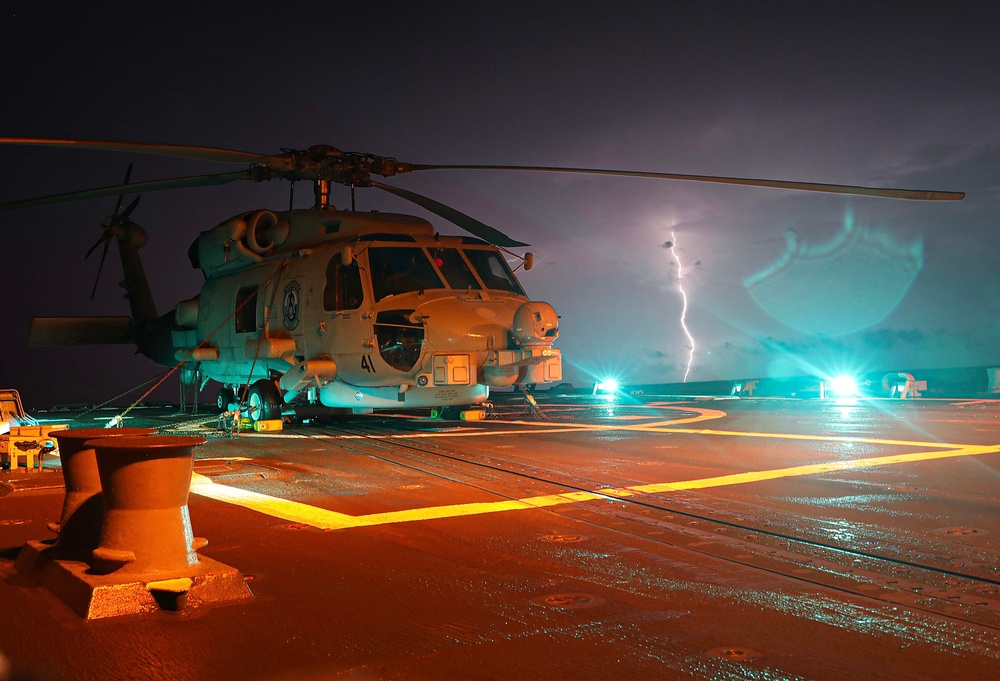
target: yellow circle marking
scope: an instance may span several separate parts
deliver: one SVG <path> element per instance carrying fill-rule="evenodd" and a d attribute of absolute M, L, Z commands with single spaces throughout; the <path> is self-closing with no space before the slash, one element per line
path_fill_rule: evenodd
<path fill-rule="evenodd" d="M 540 426 L 531 430 L 465 430 L 453 432 L 382 436 L 383 439 L 406 439 L 428 437 L 466 437 L 602 430 L 644 431 L 729 437 L 742 437 L 821 442 L 835 442 L 914 447 L 926 451 L 850 460 L 841 460 L 688 480 L 581 491 L 498 501 L 446 505 L 354 516 L 216 483 L 197 473 L 193 475 L 191 490 L 195 494 L 251 509 L 274 517 L 326 530 L 469 516 L 510 511 L 543 508 L 602 499 L 626 498 L 639 495 L 708 488 L 930 460 L 988 454 L 1000 452 L 1000 444 L 983 446 L 885 439 L 677 428 L 673 426 L 721 418 L 727 414 L 719 410 L 683 407 L 683 411 L 696 412 L 695 416 L 641 425 L 613 426 L 586 424 L 552 427 L 530 422 L 507 422 L 512 424 Z"/>

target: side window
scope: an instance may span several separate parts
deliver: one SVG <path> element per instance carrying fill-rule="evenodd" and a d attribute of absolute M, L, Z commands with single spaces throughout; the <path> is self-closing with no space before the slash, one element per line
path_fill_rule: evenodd
<path fill-rule="evenodd" d="M 349 310 L 358 308 L 363 302 L 364 297 L 359 267 L 356 259 L 348 266 L 343 265 L 341 257 L 338 253 L 329 262 L 326 271 L 326 280 L 323 297 L 323 302 L 325 311 Z"/>
<path fill-rule="evenodd" d="M 245 333 L 257 331 L 256 316 L 258 286 L 250 286 L 241 288 L 237 291 L 235 304 L 237 311 L 234 317 L 235 323 L 235 331 L 238 333 Z"/>

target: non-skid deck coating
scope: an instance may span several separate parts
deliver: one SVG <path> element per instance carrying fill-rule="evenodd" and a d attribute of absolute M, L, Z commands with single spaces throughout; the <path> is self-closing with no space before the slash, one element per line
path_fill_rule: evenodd
<path fill-rule="evenodd" d="M 859 401 L 725 400 L 560 396 L 540 400 L 540 414 L 510 396 L 484 422 L 435 421 L 412 414 L 379 415 L 230 438 L 212 436 L 198 451 L 189 505 L 195 534 L 209 539 L 201 554 L 241 570 L 256 597 L 248 603 L 87 623 L 12 570 L 15 556 L 26 540 L 51 538 L 45 523 L 57 519 L 62 501 L 59 472 L 9 474 L 0 496 L 0 618 L 7 624 L 0 648 L 14 669 L 60 678 L 437 679 L 446 678 L 987 679 L 1000 678 L 1000 401 Z M 134 422 L 207 433 L 186 418 L 133 410 Z M 108 415 L 91 413 L 73 427 L 91 426 Z"/>

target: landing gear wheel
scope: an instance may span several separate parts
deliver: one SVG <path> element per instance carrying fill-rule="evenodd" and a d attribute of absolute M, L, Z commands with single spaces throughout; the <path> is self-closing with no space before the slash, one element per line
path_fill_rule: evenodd
<path fill-rule="evenodd" d="M 235 391 L 227 386 L 219 390 L 217 394 L 217 406 L 220 412 L 228 411 L 231 404 L 236 401 Z"/>
<path fill-rule="evenodd" d="M 252 422 L 281 418 L 281 399 L 279 390 L 273 382 L 267 379 L 260 379 L 250 386 L 245 407 L 245 416 Z"/>

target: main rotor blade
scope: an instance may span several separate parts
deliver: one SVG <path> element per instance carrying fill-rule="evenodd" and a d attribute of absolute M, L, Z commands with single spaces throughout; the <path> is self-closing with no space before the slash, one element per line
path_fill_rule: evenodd
<path fill-rule="evenodd" d="M 401 188 L 374 181 L 372 180 L 371 185 L 400 197 L 422 207 L 432 213 L 449 221 L 488 243 L 505 247 L 523 247 L 529 245 L 515 240 L 501 232 L 453 208 L 429 198 Z"/>
<path fill-rule="evenodd" d="M 223 185 L 234 181 L 256 179 L 248 169 L 229 173 L 202 175 L 134 183 L 80 191 L 0 204 L 0 212 L 51 204 L 112 196 L 122 193 L 141 193 L 186 188 Z"/>
<path fill-rule="evenodd" d="M 649 172 L 606 169 L 531 166 L 402 164 L 406 171 L 431 170 L 479 170 L 544 172 L 606 175 L 689 181 L 786 189 L 816 192 L 855 195 L 914 200 L 943 201 L 953 201 L 962 200 L 965 196 L 965 192 L 879 188 L 845 185 L 777 180 Z"/>
<path fill-rule="evenodd" d="M 21 145 L 59 147 L 73 147 L 85 149 L 126 152 L 169 156 L 219 162 L 229 162 L 250 164 L 257 163 L 274 164 L 275 157 L 256 153 L 216 148 L 185 145 L 174 145 L 151 143 L 58 139 L 0 137 L 0 145 Z"/>

